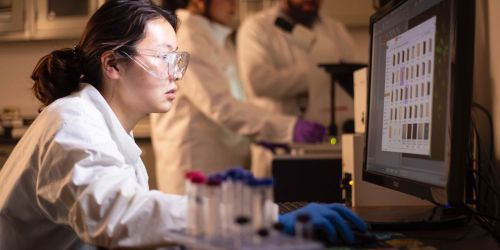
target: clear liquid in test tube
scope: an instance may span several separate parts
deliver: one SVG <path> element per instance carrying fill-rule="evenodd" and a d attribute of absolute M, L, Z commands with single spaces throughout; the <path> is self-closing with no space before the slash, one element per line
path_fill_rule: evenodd
<path fill-rule="evenodd" d="M 204 216 L 206 224 L 205 225 L 205 235 L 209 238 L 214 238 L 222 236 L 222 222 L 221 210 L 222 206 L 221 203 L 222 197 L 221 180 L 218 178 L 208 178 L 205 187 L 204 191 L 205 201 L 204 206 L 205 204 L 205 216 Z"/>
<path fill-rule="evenodd" d="M 188 234 L 195 236 L 199 236 L 204 234 L 204 229 L 203 204 L 203 188 L 205 181 L 204 175 L 198 172 L 190 172 L 186 174 L 186 193 L 188 202 L 187 207 L 187 221 L 186 230 Z"/>

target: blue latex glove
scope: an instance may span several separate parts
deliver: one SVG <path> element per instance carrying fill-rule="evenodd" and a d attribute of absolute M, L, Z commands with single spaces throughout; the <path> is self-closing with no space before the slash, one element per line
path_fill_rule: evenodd
<path fill-rule="evenodd" d="M 338 240 L 337 231 L 344 241 L 348 243 L 353 244 L 355 240 L 350 224 L 362 232 L 367 232 L 367 225 L 364 221 L 348 208 L 341 204 L 325 204 L 311 203 L 306 206 L 289 213 L 285 214 L 279 216 L 279 222 L 283 224 L 285 232 L 293 235 L 297 216 L 301 214 L 308 214 L 311 218 L 310 222 L 315 230 L 323 230 L 331 242 L 337 242 Z"/>
<path fill-rule="evenodd" d="M 318 142 L 322 141 L 324 136 L 326 133 L 326 128 L 320 124 L 315 122 L 299 119 L 298 119 L 295 125 L 293 137 L 294 142 L 300 142 L 311 143 Z"/>

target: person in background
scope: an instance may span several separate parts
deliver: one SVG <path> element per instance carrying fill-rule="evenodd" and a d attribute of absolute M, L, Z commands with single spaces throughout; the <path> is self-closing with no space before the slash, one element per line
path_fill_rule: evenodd
<path fill-rule="evenodd" d="M 296 115 L 321 123 L 327 127 L 330 123 L 330 94 L 331 80 L 326 71 L 318 67 L 318 63 L 336 63 L 356 61 L 354 43 L 343 24 L 319 13 L 321 0 L 279 0 L 277 5 L 256 14 L 245 19 L 238 32 L 237 55 L 241 76 L 248 95 L 249 102 L 279 114 Z M 346 91 L 340 87 L 336 86 L 336 124 L 342 123 L 353 118 L 353 100 Z"/>
<path fill-rule="evenodd" d="M 175 98 L 176 80 L 182 77 L 188 61 L 188 53 L 178 51 L 175 30 L 178 22 L 175 16 L 154 5 L 150 0 L 108 0 L 91 17 L 79 42 L 74 48 L 54 50 L 39 61 L 32 74 L 34 94 L 44 105 L 42 111 L 18 143 L 0 172 L 0 249 L 94 249 L 98 247 L 111 248 L 141 248 L 166 245 L 169 240 L 169 230 L 182 229 L 186 226 L 187 198 L 148 189 L 148 175 L 140 157 L 141 152 L 131 135 L 132 128 L 143 117 L 152 112 L 168 112 Z M 306 212 L 311 215 L 313 225 L 326 229 L 334 239 L 338 234 L 347 239 L 354 239 L 344 219 L 348 220 L 366 230 L 366 225 L 347 208 L 338 204 L 324 205 L 315 204 L 281 216 L 280 221 L 292 231 L 297 213 Z M 339 230 L 332 230 L 339 223 L 343 225 Z"/>
<path fill-rule="evenodd" d="M 176 10 L 181 22 L 177 36 L 180 48 L 190 53 L 190 66 L 177 93 L 177 100 L 168 114 L 151 114 L 152 141 L 156 159 L 157 184 L 160 190 L 169 193 L 184 194 L 185 174 L 187 170 L 200 170 L 206 173 L 219 172 L 237 166 L 250 167 L 250 146 L 251 142 L 289 143 L 293 141 L 304 142 L 317 142 L 322 140 L 325 130 L 321 125 L 291 116 L 272 113 L 245 102 L 245 93 L 239 77 L 235 55 L 234 44 L 231 39 L 234 24 L 235 10 L 235 0 L 190 0 L 183 3 L 176 1 L 177 5 L 186 8 Z"/>

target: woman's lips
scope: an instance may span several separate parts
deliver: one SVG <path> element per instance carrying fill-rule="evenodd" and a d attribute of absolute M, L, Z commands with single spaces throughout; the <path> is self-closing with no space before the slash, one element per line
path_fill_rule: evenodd
<path fill-rule="evenodd" d="M 166 95 L 167 99 L 171 101 L 172 101 L 176 98 L 175 93 L 177 91 L 173 90 L 171 90 L 167 92 Z"/>

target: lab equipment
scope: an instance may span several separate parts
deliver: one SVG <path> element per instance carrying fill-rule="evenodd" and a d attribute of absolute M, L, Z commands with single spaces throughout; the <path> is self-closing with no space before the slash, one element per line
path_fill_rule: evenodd
<path fill-rule="evenodd" d="M 303 206 L 306 202 L 318 202 L 325 203 L 342 202 L 342 193 L 340 187 L 340 181 L 342 177 L 342 161 L 340 151 L 326 151 L 330 154 L 308 155 L 283 155 L 275 156 L 272 163 L 273 189 L 273 195 L 275 202 L 279 204 L 281 212 L 289 212 L 282 209 L 293 208 L 298 208 L 293 203 L 298 203 Z"/>
<path fill-rule="evenodd" d="M 274 229 L 272 225 L 276 222 L 277 210 L 272 197 L 272 179 L 268 178 L 259 179 L 254 177 L 250 172 L 241 168 L 237 168 L 224 172 L 211 175 L 206 178 L 201 172 L 191 171 L 186 174 L 188 197 L 188 227 L 184 230 L 171 230 L 168 234 L 169 239 L 179 244 L 198 249 L 312 249 L 322 249 L 322 244 L 312 241 L 310 237 L 301 239 L 292 237 Z M 197 212 L 201 206 L 203 213 Z"/>
<path fill-rule="evenodd" d="M 421 211 L 419 217 L 415 217 L 410 221 L 406 215 L 401 222 L 397 217 L 369 221 L 374 226 L 407 225 L 420 222 L 419 226 L 435 227 L 435 222 L 449 223 L 451 219 L 434 212 L 449 206 L 462 208 L 473 193 L 466 181 L 475 178 L 467 174 L 472 172 L 471 145 L 470 131 L 472 90 L 474 62 L 474 34 L 475 6 L 474 1 L 442 0 L 431 0 L 427 1 L 409 0 L 394 3 L 383 8 L 371 18 L 371 50 L 368 83 L 368 114 L 366 122 L 366 143 L 362 176 L 365 181 L 427 200 L 439 205 L 437 210 L 430 208 L 428 213 Z M 456 224 L 466 224 L 468 216 L 461 215 L 456 218 Z"/>
<path fill-rule="evenodd" d="M 354 71 L 362 68 L 368 66 L 365 64 L 355 63 L 341 63 L 335 64 L 330 63 L 326 64 L 319 64 L 318 66 L 325 69 L 329 73 L 331 81 L 330 96 L 330 120 L 331 122 L 328 131 L 329 136 L 337 138 L 341 134 L 354 132 L 354 126 L 353 122 L 350 118 L 342 124 L 342 129 L 340 134 L 337 126 L 336 122 L 336 110 L 335 106 L 336 102 L 336 83 L 344 89 L 348 93 L 351 98 L 354 96 L 354 86 L 353 75 Z"/>
<path fill-rule="evenodd" d="M 284 234 L 283 233 L 271 232 L 266 236 L 261 236 L 263 235 L 258 233 L 255 235 L 261 238 L 257 240 L 241 241 L 233 235 L 215 240 L 209 240 L 203 237 L 193 237 L 180 230 L 173 230 L 169 232 L 169 239 L 190 249 L 209 250 L 225 250 L 229 249 L 240 250 L 260 250 L 264 249 L 269 250 L 316 250 L 324 249 L 326 248 L 319 242 L 306 239 L 301 239 Z"/>
<path fill-rule="evenodd" d="M 362 177 L 363 165 L 363 156 L 365 145 L 365 134 L 344 134 L 342 137 L 342 158 L 343 183 L 346 188 L 345 203 L 349 204 L 353 207 L 378 207 L 401 206 L 433 206 L 430 202 L 410 195 L 367 182 L 363 181 Z"/>

